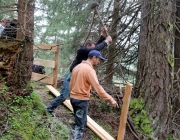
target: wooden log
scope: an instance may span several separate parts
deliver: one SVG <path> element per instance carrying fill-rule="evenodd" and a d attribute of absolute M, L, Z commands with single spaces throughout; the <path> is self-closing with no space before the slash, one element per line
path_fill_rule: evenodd
<path fill-rule="evenodd" d="M 125 93 L 124 95 L 122 108 L 120 120 L 120 123 L 118 131 L 118 136 L 117 140 L 124 140 L 124 138 L 126 127 L 127 118 L 128 112 L 130 101 L 131 96 L 132 86 L 131 84 L 127 84 L 125 89 Z"/>
<path fill-rule="evenodd" d="M 110 135 L 100 126 L 93 120 L 87 115 L 87 126 L 95 133 L 103 140 L 116 140 Z M 60 94 L 57 90 L 50 85 L 46 85 L 46 86 L 55 96 L 59 96 Z M 65 105 L 73 112 L 73 109 L 70 103 L 70 100 L 66 100 L 62 103 Z"/>

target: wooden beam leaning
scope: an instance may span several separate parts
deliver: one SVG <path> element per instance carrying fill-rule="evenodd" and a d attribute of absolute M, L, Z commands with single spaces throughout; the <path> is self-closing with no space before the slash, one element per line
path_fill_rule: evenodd
<path fill-rule="evenodd" d="M 88 116 L 87 117 L 87 126 L 95 133 L 103 140 L 116 140 L 110 135 L 100 126 Z M 59 96 L 60 94 L 55 88 L 50 85 L 46 85 L 46 86 L 55 96 Z M 65 105 L 73 112 L 73 109 L 70 103 L 70 100 L 66 100 L 62 103 Z"/>
<path fill-rule="evenodd" d="M 131 84 L 127 84 L 125 89 L 125 93 L 124 95 L 122 109 L 120 119 L 120 123 L 118 131 L 118 136 L 117 140 L 124 140 L 124 138 L 126 127 L 127 118 L 129 106 L 131 97 L 132 86 Z"/>

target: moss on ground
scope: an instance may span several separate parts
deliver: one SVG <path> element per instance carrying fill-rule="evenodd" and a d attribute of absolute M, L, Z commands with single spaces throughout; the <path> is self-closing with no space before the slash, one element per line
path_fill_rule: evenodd
<path fill-rule="evenodd" d="M 45 107 L 38 95 L 38 94 L 34 92 L 27 96 L 23 97 L 19 96 L 12 99 L 4 98 L 4 93 L 1 93 L 0 96 L 1 101 L 0 104 L 0 113 L 1 111 L 0 120 L 0 140 L 53 140 L 67 140 L 69 132 L 66 126 L 61 123 L 58 119 L 53 118 L 46 112 Z"/>

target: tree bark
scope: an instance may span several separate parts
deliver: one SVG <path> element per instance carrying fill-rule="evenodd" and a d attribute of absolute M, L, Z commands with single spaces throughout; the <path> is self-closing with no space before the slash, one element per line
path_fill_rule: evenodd
<path fill-rule="evenodd" d="M 173 52 L 173 37 L 174 15 L 174 3 L 171 1 L 162 1 L 164 0 L 159 1 L 153 0 L 152 1 L 146 0 L 142 0 L 142 8 L 140 36 L 138 55 L 138 63 L 136 87 L 135 96 L 144 98 L 144 106 L 147 112 L 152 126 L 154 130 L 152 136 L 160 140 L 166 139 L 169 132 L 169 127 L 171 116 L 171 98 L 172 76 L 171 78 L 173 64 L 172 60 Z"/>
<path fill-rule="evenodd" d="M 174 84 L 173 88 L 174 88 L 173 96 L 172 100 L 173 98 L 173 113 L 176 113 L 180 107 L 180 1 L 177 0 L 176 3 L 177 7 L 176 16 L 177 16 L 176 21 L 175 39 L 174 57 L 175 58 L 174 73 L 175 74 L 174 79 Z"/>
<path fill-rule="evenodd" d="M 113 40 L 110 46 L 109 47 L 108 58 L 107 62 L 106 71 L 107 76 L 105 80 L 107 81 L 105 82 L 112 83 L 113 79 L 114 71 L 114 63 L 116 55 L 116 41 L 118 36 L 117 33 L 117 29 L 119 18 L 119 14 L 118 14 L 120 10 L 119 11 L 120 7 L 120 0 L 114 0 L 114 6 L 112 18 L 112 22 L 110 34 Z"/>
<path fill-rule="evenodd" d="M 174 135 L 178 137 L 180 137 L 180 129 L 179 129 L 180 124 L 179 120 L 180 120 L 178 113 L 179 114 L 178 112 L 180 112 L 180 6 L 180 1 L 178 0 L 176 0 L 176 10 L 177 8 L 176 15 L 175 38 L 174 55 L 175 64 L 174 65 L 174 78 L 173 83 L 172 100 L 172 104 L 173 124 L 173 129 L 179 131 L 174 131 Z"/>
<path fill-rule="evenodd" d="M 21 45 L 21 50 L 18 56 L 17 55 L 17 60 L 15 65 L 15 69 L 13 73 L 9 76 L 8 81 L 8 86 L 11 86 L 10 90 L 18 90 L 17 93 L 19 95 L 26 95 L 31 93 L 31 90 L 27 88 L 29 87 L 27 85 L 31 78 L 32 67 L 33 61 L 33 42 L 34 22 L 34 16 L 35 0 L 19 0 L 18 3 L 18 23 L 17 40 L 21 40 L 23 43 L 22 47 Z"/>

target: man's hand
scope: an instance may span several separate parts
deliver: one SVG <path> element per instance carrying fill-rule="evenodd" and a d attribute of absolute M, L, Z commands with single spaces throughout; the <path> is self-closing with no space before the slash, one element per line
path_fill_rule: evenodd
<path fill-rule="evenodd" d="M 112 42 L 112 40 L 111 36 L 107 36 L 105 40 L 106 43 L 108 44 Z"/>
<path fill-rule="evenodd" d="M 102 36 L 107 37 L 108 36 L 107 31 L 108 33 L 108 30 L 106 26 L 105 25 L 102 29 Z"/>
<path fill-rule="evenodd" d="M 118 107 L 119 109 L 119 107 L 116 101 L 114 99 L 111 101 L 111 105 L 114 107 Z"/>

